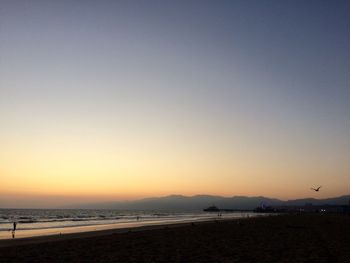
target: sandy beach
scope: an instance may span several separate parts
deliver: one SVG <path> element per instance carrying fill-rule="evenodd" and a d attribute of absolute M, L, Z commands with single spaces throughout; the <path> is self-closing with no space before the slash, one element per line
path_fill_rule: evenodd
<path fill-rule="evenodd" d="M 39 237 L 14 240 L 1 240 L 0 245 L 0 262 L 349 262 L 350 254 L 350 217 L 335 215 L 283 215 L 277 216 L 231 220 L 202 222 L 193 224 L 189 223 L 163 226 L 150 226 L 138 228 L 109 230 L 79 233 L 56 236 Z"/>

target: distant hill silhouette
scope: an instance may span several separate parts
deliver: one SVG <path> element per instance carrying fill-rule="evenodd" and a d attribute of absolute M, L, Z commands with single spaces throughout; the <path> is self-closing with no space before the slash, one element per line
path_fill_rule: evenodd
<path fill-rule="evenodd" d="M 345 205 L 349 204 L 350 199 L 350 195 L 347 195 L 338 197 L 323 199 L 307 198 L 303 199 L 289 200 L 284 202 L 284 205 L 302 205 L 306 204 L 321 205 Z"/>
<path fill-rule="evenodd" d="M 285 201 L 277 199 L 260 196 L 254 197 L 238 196 L 228 197 L 205 195 L 186 196 L 178 195 L 169 195 L 171 196 L 148 198 L 131 201 L 122 201 L 88 204 L 84 204 L 68 207 L 65 208 L 78 208 L 101 209 L 135 210 L 146 210 L 169 211 L 200 211 L 204 208 L 214 205 L 223 209 L 254 209 L 262 203 L 266 205 L 277 206 L 285 205 L 289 206 L 304 205 L 311 202 L 314 205 L 322 205 L 326 204 L 333 205 L 338 205 L 349 204 L 350 199 L 350 195 L 343 196 L 325 199 L 317 199 L 311 198 L 291 200 Z"/>

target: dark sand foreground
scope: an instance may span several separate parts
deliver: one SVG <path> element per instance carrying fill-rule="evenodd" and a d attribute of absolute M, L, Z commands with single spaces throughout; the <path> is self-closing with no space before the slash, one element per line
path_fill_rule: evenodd
<path fill-rule="evenodd" d="M 188 224 L 171 226 L 165 226 L 160 228 L 132 230 L 124 233 L 112 230 L 100 232 L 21 240 L 9 240 L 0 242 L 0 262 L 332 262 L 350 262 L 350 216 L 328 215 L 285 215 L 267 217 L 225 221 L 196 223 L 195 225 Z"/>

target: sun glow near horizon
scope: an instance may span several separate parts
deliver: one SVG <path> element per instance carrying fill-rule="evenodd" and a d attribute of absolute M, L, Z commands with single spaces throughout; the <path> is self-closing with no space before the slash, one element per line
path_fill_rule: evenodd
<path fill-rule="evenodd" d="M 281 159 L 271 160 L 271 153 L 268 157 L 261 155 L 253 159 L 254 154 L 248 153 L 244 157 L 241 150 L 237 153 L 228 152 L 224 155 L 213 147 L 208 147 L 207 152 L 203 145 L 191 148 L 187 145 L 167 145 L 169 152 L 163 147 L 155 144 L 147 145 L 137 144 L 134 149 L 130 144 L 122 145 L 111 141 L 97 142 L 88 137 L 85 142 L 80 136 L 74 140 L 52 141 L 47 139 L 35 142 L 31 140 L 29 145 L 20 145 L 15 148 L 13 142 L 9 148 L 3 148 L 6 154 L 1 156 L 3 162 L 1 168 L 2 180 L 0 188 L 2 193 L 21 193 L 29 196 L 33 195 L 84 196 L 89 200 L 88 196 L 100 197 L 104 200 L 131 199 L 154 196 L 159 196 L 177 193 L 186 195 L 205 194 L 214 194 L 227 196 L 238 195 L 262 195 L 280 198 L 294 198 L 310 194 L 308 186 L 314 184 L 313 179 L 305 180 L 304 176 L 297 178 L 298 174 L 313 174 L 326 179 L 329 173 L 319 174 L 325 168 L 315 171 L 309 167 L 303 171 L 298 167 L 300 161 L 293 164 L 289 158 L 287 164 L 280 163 Z M 304 182 L 305 187 L 291 192 L 290 187 L 298 188 L 300 181 Z M 285 184 L 285 177 L 293 177 L 296 181 Z M 326 190 L 326 196 L 337 194 L 330 189 Z M 346 195 L 346 186 L 342 192 Z M 342 189 L 340 184 L 336 190 Z"/>

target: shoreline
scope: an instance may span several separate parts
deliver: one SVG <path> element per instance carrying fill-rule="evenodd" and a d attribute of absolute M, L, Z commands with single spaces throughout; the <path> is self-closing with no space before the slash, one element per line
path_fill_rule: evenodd
<path fill-rule="evenodd" d="M 0 254 L 1 262 L 35 262 L 39 263 L 80 262 L 192 262 L 259 262 L 263 263 L 278 262 L 313 262 L 326 263 L 331 262 L 344 263 L 349 262 L 350 254 L 350 216 L 344 215 L 320 214 L 303 214 L 301 215 L 286 215 L 251 217 L 249 218 L 214 220 L 191 223 L 190 222 L 166 225 L 146 226 L 135 228 L 113 229 L 70 234 L 59 236 L 48 236 L 0 241 Z"/>
<path fill-rule="evenodd" d="M 268 214 L 260 213 L 248 213 L 244 214 L 240 213 L 229 213 L 219 217 L 214 214 L 203 216 L 180 217 L 168 218 L 159 218 L 145 219 L 138 220 L 119 221 L 108 223 L 99 223 L 95 224 L 91 222 L 91 224 L 79 225 L 73 225 L 53 227 L 33 228 L 18 228 L 18 224 L 15 234 L 15 239 L 19 239 L 36 237 L 45 236 L 63 235 L 75 233 L 109 230 L 110 229 L 123 229 L 136 228 L 144 226 L 165 225 L 175 224 L 182 223 L 187 223 L 216 220 L 234 219 L 254 217 L 265 216 Z M 4 230 L 0 231 L 0 240 L 6 240 L 13 239 L 11 234 L 12 232 L 9 227 L 8 230 Z"/>
<path fill-rule="evenodd" d="M 67 227 L 68 232 L 57 233 L 48 234 L 33 236 L 29 236 L 13 238 L 0 239 L 0 248 L 21 245 L 33 244 L 47 242 L 62 241 L 72 239 L 86 238 L 125 233 L 134 232 L 154 230 L 168 228 L 175 228 L 179 227 L 190 226 L 193 224 L 197 225 L 211 223 L 229 221 L 234 221 L 248 219 L 254 217 L 238 217 L 236 218 L 217 218 L 198 220 L 192 220 L 180 222 L 164 222 L 158 223 L 152 222 L 148 224 L 127 226 L 120 224 L 99 225 L 95 225 L 80 227 Z M 71 228 L 72 229 L 77 230 L 80 228 L 84 228 L 84 230 L 80 231 L 69 232 Z M 262 217 L 262 215 L 259 215 L 255 217 Z"/>

